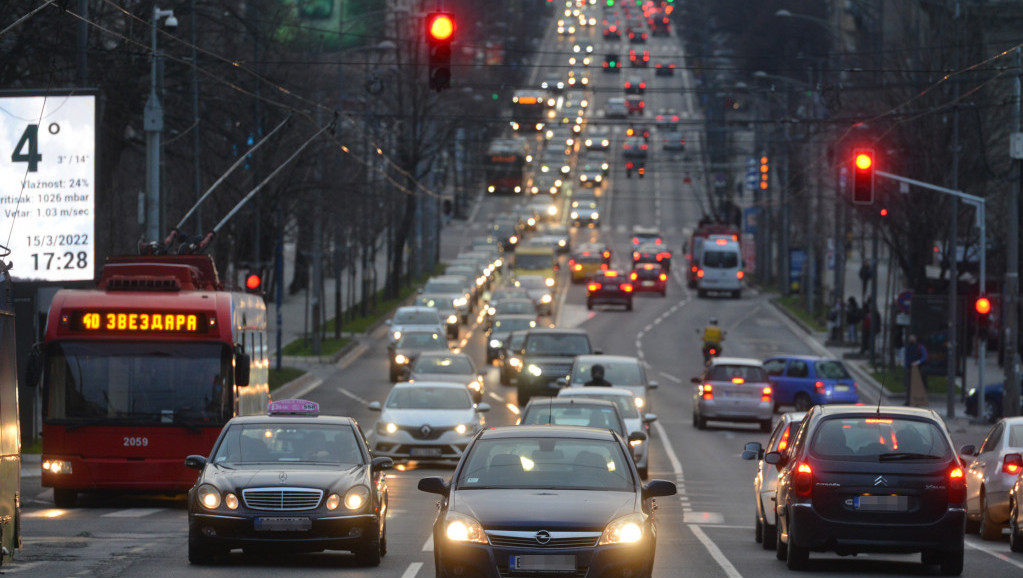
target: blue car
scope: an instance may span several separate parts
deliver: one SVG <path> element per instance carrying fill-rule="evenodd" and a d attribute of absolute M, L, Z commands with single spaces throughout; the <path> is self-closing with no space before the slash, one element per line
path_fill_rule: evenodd
<path fill-rule="evenodd" d="M 984 397 L 984 412 L 983 419 L 989 423 L 993 423 L 1002 417 L 1003 401 L 1003 394 L 1004 386 L 1002 382 L 990 383 L 985 386 Z M 979 393 L 976 387 L 972 387 L 968 392 L 965 404 L 966 414 L 976 416 L 977 412 L 978 397 Z"/>
<path fill-rule="evenodd" d="M 860 402 L 856 384 L 842 360 L 811 356 L 798 356 L 792 355 L 772 357 L 765 360 L 763 364 L 773 389 L 775 411 L 778 412 L 780 406 L 794 406 L 796 411 L 808 411 L 813 405 L 834 404 L 854 404 Z"/>

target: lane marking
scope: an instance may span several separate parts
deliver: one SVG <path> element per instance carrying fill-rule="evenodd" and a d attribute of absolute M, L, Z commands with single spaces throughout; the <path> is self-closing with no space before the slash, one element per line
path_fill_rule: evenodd
<path fill-rule="evenodd" d="M 970 539 L 965 542 L 965 546 L 966 546 L 985 553 L 993 557 L 1017 567 L 1023 569 L 1023 562 L 1018 561 L 1007 555 L 985 546 L 973 543 Z"/>
<path fill-rule="evenodd" d="M 684 522 L 688 524 L 723 524 L 724 519 L 722 514 L 714 512 L 698 512 L 690 511 L 685 514 L 684 518 Z"/>
<path fill-rule="evenodd" d="M 488 392 L 488 395 L 493 399 L 499 402 L 504 403 L 505 399 L 501 396 L 493 392 Z"/>
<path fill-rule="evenodd" d="M 657 432 L 658 436 L 662 442 L 672 466 L 672 470 L 677 478 L 681 479 L 683 476 L 683 469 L 681 463 L 678 458 L 668 437 L 666 431 L 659 421 L 654 421 L 653 426 Z"/>
<path fill-rule="evenodd" d="M 401 578 L 415 578 L 420 570 L 423 566 L 423 562 L 412 562 L 401 576 Z"/>
<path fill-rule="evenodd" d="M 289 394 L 293 399 L 301 399 L 307 394 L 317 388 L 323 384 L 323 380 L 318 378 L 309 383 L 309 384 L 294 391 Z"/>
<path fill-rule="evenodd" d="M 370 402 L 364 399 L 357 395 L 351 392 L 344 388 L 338 387 L 337 390 L 340 393 L 364 405 L 368 404 Z"/>
<path fill-rule="evenodd" d="M 742 576 L 713 541 L 705 534 L 700 526 L 690 524 L 689 528 L 701 542 L 729 578 L 742 578 Z"/>
<path fill-rule="evenodd" d="M 660 372 L 660 374 L 663 378 L 667 379 L 676 383 L 682 383 L 683 380 L 679 377 L 662 372 Z"/>
<path fill-rule="evenodd" d="M 432 552 L 434 547 L 433 540 L 433 536 L 432 531 L 421 550 L 424 552 Z"/>
<path fill-rule="evenodd" d="M 128 509 L 102 514 L 101 517 L 120 518 L 139 518 L 162 511 L 162 509 L 156 508 L 140 508 L 138 509 Z"/>

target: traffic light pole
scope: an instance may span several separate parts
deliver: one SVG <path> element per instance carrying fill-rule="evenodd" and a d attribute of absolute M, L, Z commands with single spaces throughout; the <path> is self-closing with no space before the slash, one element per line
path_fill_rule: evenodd
<path fill-rule="evenodd" d="M 903 183 L 950 195 L 976 207 L 980 233 L 979 248 L 979 291 L 981 295 L 986 294 L 986 222 L 985 199 L 956 190 L 938 186 L 882 171 L 876 171 L 875 175 Z M 980 343 L 978 366 L 978 394 L 977 417 L 982 418 L 985 400 L 984 373 L 984 363 L 987 343 L 986 338 L 982 337 Z M 954 417 L 954 409 L 952 383 L 946 387 L 949 401 L 948 410 L 948 418 Z M 953 238 L 951 250 L 953 260 L 957 260 L 957 240 Z M 949 355 L 954 359 L 955 351 L 950 351 Z M 952 284 L 956 283 L 957 279 L 951 279 Z M 955 331 L 954 323 L 950 330 Z M 966 252 L 964 247 L 964 258 Z"/>

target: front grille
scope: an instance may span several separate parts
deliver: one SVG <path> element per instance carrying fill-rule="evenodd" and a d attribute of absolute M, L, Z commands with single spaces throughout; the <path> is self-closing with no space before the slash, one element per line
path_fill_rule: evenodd
<path fill-rule="evenodd" d="M 595 547 L 600 536 L 601 532 L 550 532 L 550 540 L 545 544 L 539 543 L 536 538 L 536 532 L 487 531 L 489 542 L 495 546 L 511 547 L 555 549 L 560 548 L 586 548 Z"/>
<path fill-rule="evenodd" d="M 420 425 L 421 426 L 400 426 L 400 429 L 409 433 L 414 439 L 421 440 L 435 440 L 442 436 L 446 432 L 453 429 L 452 427 L 437 427 L 429 426 L 427 434 L 423 430 L 424 426 Z"/>
<path fill-rule="evenodd" d="M 253 488 L 243 490 L 242 495 L 247 507 L 256 510 L 294 511 L 314 509 L 318 506 L 322 497 L 323 491 L 318 489 L 304 488 Z"/>
<path fill-rule="evenodd" d="M 500 566 L 498 569 L 501 578 L 528 578 L 536 577 L 538 574 L 532 571 L 521 571 L 511 570 L 506 566 Z M 579 568 L 572 572 L 559 572 L 555 575 L 559 578 L 584 578 L 587 576 L 588 568 Z"/>

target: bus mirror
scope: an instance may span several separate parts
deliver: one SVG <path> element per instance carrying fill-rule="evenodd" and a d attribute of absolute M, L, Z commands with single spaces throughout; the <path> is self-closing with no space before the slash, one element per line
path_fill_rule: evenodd
<path fill-rule="evenodd" d="M 242 351 L 241 347 L 237 346 L 235 353 L 235 384 L 240 387 L 244 387 L 249 385 L 250 375 L 250 356 Z"/>
<path fill-rule="evenodd" d="M 44 365 L 44 357 L 41 343 L 35 343 L 32 347 L 26 366 L 25 373 L 26 385 L 33 387 L 37 386 L 42 376 L 42 372 Z"/>

